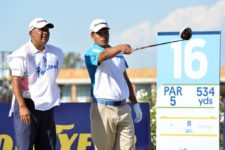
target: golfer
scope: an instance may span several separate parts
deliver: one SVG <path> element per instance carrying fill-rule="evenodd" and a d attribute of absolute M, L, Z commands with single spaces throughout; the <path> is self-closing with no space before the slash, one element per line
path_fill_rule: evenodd
<path fill-rule="evenodd" d="M 112 47 L 108 44 L 109 42 L 109 26 L 107 22 L 103 19 L 94 19 L 90 25 L 90 31 L 91 37 L 94 42 L 93 46 L 85 53 L 85 61 L 91 80 L 91 94 L 93 101 L 91 105 L 90 115 L 91 121 L 91 129 L 92 139 L 97 150 L 135 150 L 134 139 L 134 127 L 132 118 L 131 114 L 131 110 L 130 106 L 126 102 L 127 98 L 132 102 L 136 116 L 135 122 L 140 122 L 142 118 L 142 112 L 134 94 L 133 88 L 131 83 L 127 75 L 126 70 L 128 66 L 123 54 L 131 54 L 132 50 L 131 46 L 127 44 L 123 44 Z"/>
<path fill-rule="evenodd" d="M 60 105 L 60 94 L 59 89 L 56 83 L 56 78 L 62 65 L 64 56 L 61 49 L 51 45 L 47 44 L 50 34 L 49 29 L 54 27 L 54 25 L 46 20 L 42 18 L 36 18 L 32 20 L 29 26 L 29 33 L 31 40 L 25 44 L 8 56 L 8 61 L 12 74 L 12 81 L 13 99 L 11 107 L 10 114 L 14 111 L 14 125 L 16 142 L 18 150 L 33 150 L 33 145 L 36 150 L 55 150 L 56 142 L 56 133 L 54 117 L 54 106 Z"/>

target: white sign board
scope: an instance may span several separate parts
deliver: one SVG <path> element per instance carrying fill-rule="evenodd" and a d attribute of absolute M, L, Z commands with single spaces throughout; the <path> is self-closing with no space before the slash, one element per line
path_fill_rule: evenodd
<path fill-rule="evenodd" d="M 220 32 L 214 31 L 209 32 L 193 32 L 192 38 L 190 40 L 159 46 L 157 50 L 157 115 L 156 146 L 157 150 L 219 150 L 219 104 L 220 64 Z M 179 32 L 160 32 L 158 35 L 158 43 L 175 40 L 179 38 Z"/>

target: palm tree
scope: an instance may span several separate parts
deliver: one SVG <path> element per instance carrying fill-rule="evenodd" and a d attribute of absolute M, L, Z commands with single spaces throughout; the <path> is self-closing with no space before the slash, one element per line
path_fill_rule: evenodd
<path fill-rule="evenodd" d="M 64 59 L 63 69 L 64 68 L 85 68 L 84 61 L 81 57 L 79 53 L 70 52 L 68 53 L 67 53 Z"/>

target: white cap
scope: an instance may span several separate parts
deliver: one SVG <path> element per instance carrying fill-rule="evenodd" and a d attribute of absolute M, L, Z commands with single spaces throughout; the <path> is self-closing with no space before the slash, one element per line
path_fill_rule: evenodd
<path fill-rule="evenodd" d="M 34 28 L 38 28 L 39 29 L 44 27 L 47 26 L 50 28 L 54 28 L 54 25 L 52 23 L 48 23 L 47 20 L 46 20 L 42 18 L 37 18 L 33 19 L 29 25 L 29 31 L 33 30 Z"/>
<path fill-rule="evenodd" d="M 106 20 L 102 19 L 96 19 L 92 21 L 90 25 L 90 31 L 93 32 L 97 32 L 101 29 L 103 28 L 107 28 L 110 29 Z"/>

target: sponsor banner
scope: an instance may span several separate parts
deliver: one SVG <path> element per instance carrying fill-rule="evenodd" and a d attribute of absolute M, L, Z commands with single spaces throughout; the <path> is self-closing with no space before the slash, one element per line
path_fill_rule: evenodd
<path fill-rule="evenodd" d="M 57 141 L 57 150 L 93 150 L 94 148 L 93 143 L 91 137 L 90 124 L 89 111 L 90 107 L 90 103 L 62 103 L 61 106 L 55 108 L 55 119 L 56 123 Z M 15 135 L 13 125 L 13 117 L 8 117 L 9 107 L 10 109 L 10 104 L 0 104 L 0 150 L 15 150 Z M 142 150 L 151 149 L 150 138 L 150 120 L 149 103 L 140 103 L 141 108 L 143 112 L 143 117 L 142 121 L 138 124 L 134 123 L 135 127 L 135 134 L 136 150 Z M 135 117 L 133 110 L 132 112 L 132 116 Z"/>

